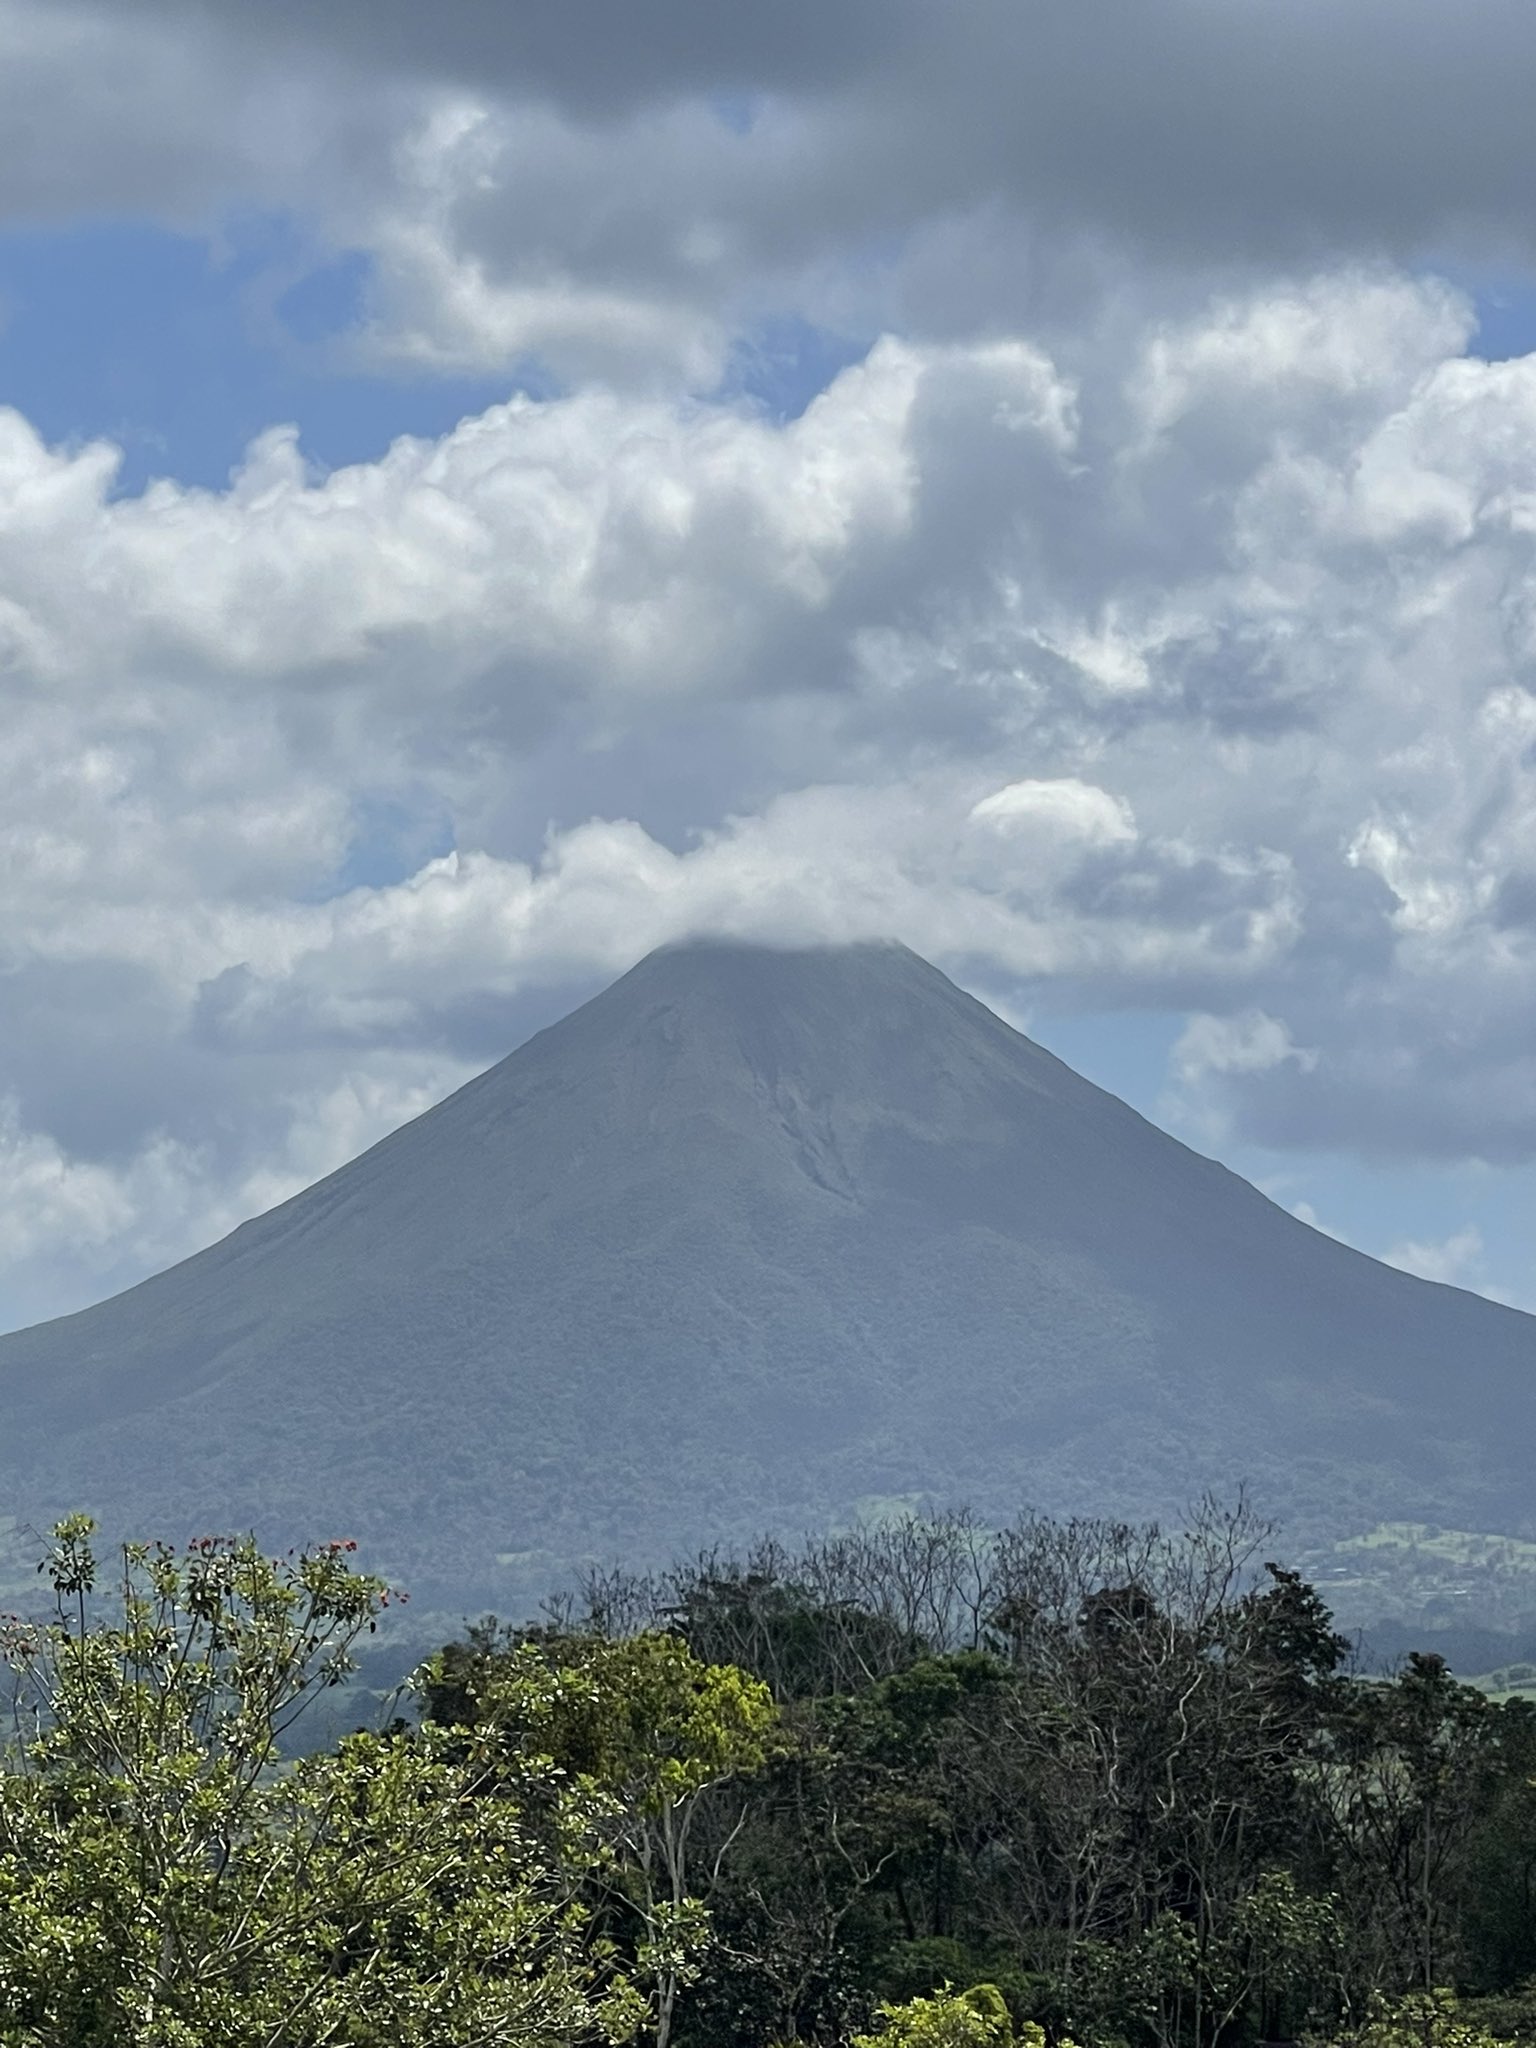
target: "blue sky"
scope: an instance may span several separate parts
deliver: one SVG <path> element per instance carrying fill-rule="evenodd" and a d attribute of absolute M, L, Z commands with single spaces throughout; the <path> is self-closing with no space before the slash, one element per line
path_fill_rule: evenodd
<path fill-rule="evenodd" d="M 0 235 L 0 365 L 5 402 L 22 410 L 49 442 L 112 441 L 123 453 L 118 489 L 133 495 L 155 476 L 217 490 L 225 486 L 251 440 L 274 423 L 295 423 L 306 455 L 325 469 L 376 459 L 400 434 L 439 435 L 463 417 L 507 396 L 514 380 L 505 374 L 414 376 L 357 370 L 347 362 L 370 267 L 366 253 L 307 250 L 292 222 L 270 217 L 234 221 L 215 242 L 141 221 L 96 222 Z"/>
<path fill-rule="evenodd" d="M 216 490 L 226 485 L 249 443 L 273 423 L 294 423 L 305 454 L 322 470 L 376 460 L 399 435 L 435 436 L 518 390 L 547 395 L 557 382 L 536 360 L 472 374 L 448 369 L 427 376 L 407 366 L 370 368 L 358 345 L 373 265 L 367 252 L 315 250 L 292 220 L 260 215 L 225 223 L 215 241 L 140 221 L 107 221 L 0 234 L 0 366 L 5 402 L 21 410 L 49 442 L 112 441 L 123 453 L 117 489 L 133 495 L 155 476 Z M 720 382 L 721 393 L 760 404 L 775 418 L 793 417 L 846 366 L 864 355 L 873 336 L 838 334 L 795 316 L 756 323 L 739 336 Z"/>
<path fill-rule="evenodd" d="M 1110 51 L 1068 9 L 1021 20 L 966 0 L 939 42 L 926 11 L 897 4 L 854 38 L 814 11 L 626 45 L 446 6 L 438 36 L 386 3 L 364 42 L 338 14 L 0 1 L 0 688 L 7 692 L 0 906 L 11 1027 L 0 1043 L 0 1326 L 71 1308 L 189 1251 L 348 1156 L 646 950 L 687 928 L 828 939 L 891 933 L 940 961 L 1090 1077 L 1360 1248 L 1534 1307 L 1536 761 L 1536 273 L 1518 73 L 1536 32 L 1491 4 L 1460 19 L 1408 0 L 1392 16 L 1399 62 L 1365 119 L 1321 83 L 1372 75 L 1379 5 L 1212 10 L 1156 0 L 1140 26 L 1183 55 L 1151 79 L 1135 38 Z M 1427 121 L 1455 146 L 1412 149 Z"/>

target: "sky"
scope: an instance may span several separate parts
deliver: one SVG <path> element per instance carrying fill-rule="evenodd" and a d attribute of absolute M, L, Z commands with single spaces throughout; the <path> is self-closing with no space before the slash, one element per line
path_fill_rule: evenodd
<path fill-rule="evenodd" d="M 188 1254 L 352 1156 L 667 940 L 702 931 L 778 941 L 900 937 L 1085 1073 L 1316 1224 L 1406 1268 L 1536 1310 L 1536 43 L 1530 0 L 991 0 L 565 1 L 556 8 L 309 0 L 0 0 L 0 1329 L 75 1309 Z"/>

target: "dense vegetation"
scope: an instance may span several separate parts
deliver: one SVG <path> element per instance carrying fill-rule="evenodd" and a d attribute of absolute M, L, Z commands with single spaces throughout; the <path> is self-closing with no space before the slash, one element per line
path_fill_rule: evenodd
<path fill-rule="evenodd" d="M 958 1516 L 692 1564 L 658 1576 L 597 1575 L 532 1628 L 483 1622 L 430 1660 L 388 1724 L 284 1763 L 294 1715 L 335 1680 L 389 1595 L 335 1547 L 274 1563 L 243 1542 L 129 1550 L 109 1590 L 82 1521 L 62 1526 L 51 1558 L 52 1620 L 9 1627 L 13 1729 L 0 1780 L 0 2041 L 7 2048 L 319 2048 L 320 2043 L 527 2044 L 648 2038 L 667 2048 L 759 2048 L 788 2039 L 911 2047 L 1231 2048 L 1307 2035 L 1381 2048 L 1536 2034 L 1536 1772 L 1536 1707 L 1494 1702 L 1419 1655 L 1390 1680 L 1356 1677 L 1318 1593 L 1264 1556 L 1266 1533 L 1241 1511 L 1206 1511 L 1177 1539 L 1132 1526 L 1028 1519 L 993 1535 Z"/>

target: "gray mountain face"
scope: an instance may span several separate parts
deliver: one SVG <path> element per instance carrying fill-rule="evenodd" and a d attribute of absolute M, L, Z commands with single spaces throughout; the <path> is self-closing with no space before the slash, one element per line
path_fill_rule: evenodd
<path fill-rule="evenodd" d="M 890 1500 L 1143 1514 L 1242 1484 L 1295 1528 L 1361 1526 L 1389 1514 L 1515 1531 L 1529 1523 L 1536 1319 L 1383 1267 L 1309 1228 L 1069 1070 L 905 949 L 888 945 L 795 952 L 697 942 L 652 955 L 613 987 L 345 1168 L 196 1257 L 96 1308 L 0 1339 L 0 1508 L 37 1520 L 85 1504 L 110 1526 L 179 1539 L 211 1529 L 255 1527 L 273 1542 L 357 1536 L 369 1563 L 443 1599 L 498 1601 L 586 1556 L 640 1560 L 772 1527 L 794 1534 Z"/>

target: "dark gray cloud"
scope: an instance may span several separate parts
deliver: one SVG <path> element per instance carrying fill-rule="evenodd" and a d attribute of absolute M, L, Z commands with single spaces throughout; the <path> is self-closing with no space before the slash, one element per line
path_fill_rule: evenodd
<path fill-rule="evenodd" d="M 1536 82 L 1536 22 L 1522 0 L 1355 0 L 1346 8 L 1320 0 L 1059 0 L 722 7 L 700 0 L 504 8 L 461 0 L 426 9 L 379 0 L 241 8 L 229 0 L 5 0 L 0 17 L 11 55 L 0 81 L 0 211 L 28 220 L 134 209 L 209 227 L 229 205 L 279 206 L 302 216 L 317 245 L 362 249 L 375 259 L 369 350 L 416 367 L 545 363 L 558 375 L 712 385 L 753 323 L 792 314 L 868 337 L 893 322 L 914 333 L 963 335 L 1024 324 L 1045 338 L 1156 309 L 1187 310 L 1214 277 L 1358 256 L 1524 265 L 1536 252 L 1536 157 L 1526 139 Z"/>
<path fill-rule="evenodd" d="M 774 92 L 811 95 L 847 86 L 890 62 L 896 52 L 921 40 L 925 10 L 916 0 L 782 0 L 770 7 L 722 7 L 713 0 L 670 0 L 641 8 L 622 0 L 569 0 L 559 7 L 499 5 L 496 0 L 444 0 L 430 9 L 398 0 L 331 0 L 322 8 L 301 0 L 265 0 L 258 22 L 234 0 L 127 0 L 127 6 L 147 14 L 248 36 L 265 47 L 332 50 L 364 69 L 394 71 L 527 98 L 548 97 L 578 115 L 607 116 L 687 95 Z"/>
<path fill-rule="evenodd" d="M 760 254 L 888 230 L 1001 200 L 1056 223 L 1071 220 L 1203 259 L 1369 247 L 1403 250 L 1470 228 L 1529 246 L 1536 171 L 1527 131 L 1536 78 L 1536 24 L 1523 0 L 1352 0 L 1118 0 L 1088 8 L 1078 0 L 955 0 L 942 8 L 907 0 L 730 8 L 705 0 L 663 0 L 641 9 L 619 0 L 571 0 L 557 8 L 492 6 L 481 0 L 442 0 L 430 9 L 394 0 L 271 0 L 256 13 L 225 0 L 128 0 L 112 9 L 244 38 L 272 57 L 324 51 L 364 72 L 443 80 L 520 105 L 545 103 L 576 120 L 624 121 L 684 99 L 760 95 L 805 110 L 794 153 L 766 149 L 735 201 L 755 222 Z M 695 195 L 702 211 L 722 198 L 714 189 Z"/>

